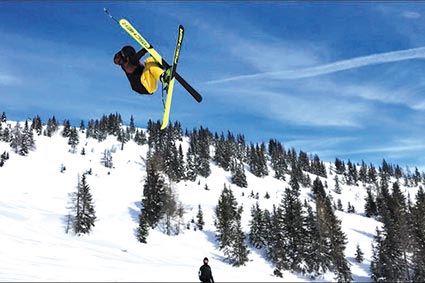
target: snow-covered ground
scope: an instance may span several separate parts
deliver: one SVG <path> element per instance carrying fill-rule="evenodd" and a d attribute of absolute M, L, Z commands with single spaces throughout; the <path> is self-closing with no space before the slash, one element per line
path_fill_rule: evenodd
<path fill-rule="evenodd" d="M 197 273 L 206 255 L 209 259 L 216 282 L 255 282 L 310 281 L 305 277 L 287 272 L 282 279 L 273 276 L 273 266 L 266 261 L 261 251 L 250 248 L 249 261 L 245 266 L 236 268 L 223 261 L 223 255 L 216 245 L 213 221 L 214 208 L 225 183 L 229 186 L 230 174 L 212 164 L 212 175 L 206 179 L 201 177 L 195 182 L 182 182 L 172 185 L 185 208 L 185 224 L 194 218 L 201 204 L 206 224 L 203 231 L 185 230 L 177 236 L 168 236 L 156 230 L 150 230 L 147 244 L 142 244 L 135 239 L 145 174 L 145 165 L 142 158 L 146 157 L 147 146 L 138 146 L 132 141 L 126 143 L 122 151 L 116 138 L 111 136 L 102 142 L 85 138 L 85 134 L 80 133 L 80 141 L 75 154 L 69 152 L 68 139 L 62 138 L 58 132 L 53 137 L 35 136 L 37 149 L 25 157 L 14 154 L 8 143 L 0 142 L 0 152 L 10 151 L 10 158 L 0 170 L 0 281 L 143 281 L 198 282 Z M 369 272 L 372 239 L 379 222 L 362 216 L 366 191 L 362 186 L 352 187 L 342 185 L 342 195 L 332 193 L 335 201 L 340 198 L 345 210 L 349 201 L 356 209 L 357 213 L 336 212 L 348 240 L 346 251 L 355 281 L 370 281 Z M 92 175 L 88 175 L 87 179 L 94 201 L 97 220 L 91 234 L 78 237 L 65 232 L 65 217 L 68 213 L 69 194 L 76 191 L 79 175 L 92 168 Z M 258 178 L 246 171 L 249 187 L 243 189 L 233 185 L 231 187 L 239 203 L 244 205 L 242 219 L 245 232 L 249 231 L 250 208 L 257 200 L 249 197 L 251 190 L 259 194 L 260 207 L 271 209 L 273 204 L 280 204 L 283 190 L 289 185 L 270 176 Z M 105 149 L 112 149 L 113 168 L 109 170 L 100 163 Z M 357 243 L 365 254 L 365 261 L 360 264 L 355 262 L 354 256 Z M 317 281 L 333 281 L 333 273 L 328 273 Z M 328 191 L 332 191 L 334 183 L 332 175 L 327 178 Z M 301 198 L 308 197 L 309 189 L 302 189 Z M 270 199 L 264 199 L 266 191 L 271 195 Z M 62 165 L 66 167 L 64 173 L 59 172 Z M 79 154 L 84 146 L 86 155 Z M 203 189 L 207 183 L 209 190 Z"/>

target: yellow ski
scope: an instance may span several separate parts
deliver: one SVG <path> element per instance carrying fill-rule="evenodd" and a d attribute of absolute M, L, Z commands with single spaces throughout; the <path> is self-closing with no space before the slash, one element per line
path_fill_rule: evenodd
<path fill-rule="evenodd" d="M 167 95 L 166 99 L 164 112 L 162 125 L 161 126 L 161 130 L 165 129 L 167 127 L 169 119 L 169 115 L 171 106 L 172 97 L 175 80 L 175 76 L 177 65 L 179 58 L 180 52 L 184 34 L 184 29 L 182 25 L 179 25 L 179 32 L 176 47 L 172 64 L 170 68 L 170 74 L 168 80 L 169 81 L 167 89 Z"/>

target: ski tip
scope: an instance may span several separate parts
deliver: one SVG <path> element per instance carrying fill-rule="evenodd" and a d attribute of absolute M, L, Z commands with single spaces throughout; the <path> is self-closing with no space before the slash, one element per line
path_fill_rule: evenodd
<path fill-rule="evenodd" d="M 168 122 L 166 122 L 164 121 L 161 126 L 160 130 L 163 130 L 167 128 Z"/>

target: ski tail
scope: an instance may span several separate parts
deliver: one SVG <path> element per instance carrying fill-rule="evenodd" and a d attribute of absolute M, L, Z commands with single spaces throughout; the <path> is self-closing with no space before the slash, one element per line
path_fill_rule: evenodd
<path fill-rule="evenodd" d="M 170 111 L 173 92 L 174 85 L 175 81 L 175 77 L 178 62 L 180 55 L 181 47 L 184 35 L 184 27 L 181 25 L 179 25 L 179 30 L 177 42 L 174 55 L 172 64 L 171 66 L 169 82 L 167 90 L 167 95 L 166 99 L 164 112 L 162 125 L 161 126 L 161 130 L 165 129 L 166 128 L 168 124 Z"/>

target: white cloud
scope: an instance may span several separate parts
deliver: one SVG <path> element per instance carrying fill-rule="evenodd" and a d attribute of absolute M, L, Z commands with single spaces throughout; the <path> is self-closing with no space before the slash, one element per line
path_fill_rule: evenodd
<path fill-rule="evenodd" d="M 20 83 L 21 82 L 20 78 L 8 74 L 0 73 L 0 85 L 8 86 L 9 85 L 16 85 Z"/>
<path fill-rule="evenodd" d="M 399 51 L 395 51 L 383 53 L 373 54 L 366 56 L 358 57 L 346 60 L 343 60 L 328 64 L 296 70 L 272 72 L 264 72 L 255 74 L 236 76 L 207 82 L 210 84 L 234 81 L 245 79 L 264 78 L 271 78 L 279 80 L 298 79 L 319 76 L 327 74 L 361 67 L 370 65 L 394 62 L 413 59 L 418 59 L 425 58 L 425 47 L 421 47 L 417 48 L 409 49 Z"/>
<path fill-rule="evenodd" d="M 421 14 L 417 12 L 409 11 L 405 11 L 401 13 L 404 18 L 413 19 L 417 19 L 421 17 Z"/>

